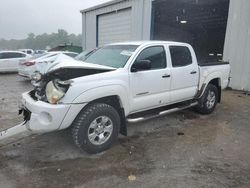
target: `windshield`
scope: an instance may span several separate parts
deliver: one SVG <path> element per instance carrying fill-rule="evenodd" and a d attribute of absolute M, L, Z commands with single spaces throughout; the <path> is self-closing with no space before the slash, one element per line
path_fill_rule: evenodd
<path fill-rule="evenodd" d="M 89 55 L 95 51 L 96 50 L 88 50 L 84 51 L 75 57 L 75 59 L 81 61 L 85 61 L 85 60 Z"/>
<path fill-rule="evenodd" d="M 43 56 L 47 55 L 47 53 L 42 53 L 44 54 L 38 54 L 32 55 L 34 56 L 30 59 L 33 60 L 39 58 Z"/>
<path fill-rule="evenodd" d="M 133 53 L 137 48 L 139 46 L 135 45 L 109 45 L 111 46 L 107 46 L 100 48 L 88 56 L 85 60 L 85 62 L 90 63 L 102 65 L 116 68 L 120 68 L 124 67 L 129 58 L 131 57 Z"/>

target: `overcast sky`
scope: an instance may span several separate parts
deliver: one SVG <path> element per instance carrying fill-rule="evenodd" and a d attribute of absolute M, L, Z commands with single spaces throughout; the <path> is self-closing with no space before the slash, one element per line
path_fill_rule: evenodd
<path fill-rule="evenodd" d="M 80 10 L 111 0 L 0 0 L 0 38 L 11 39 L 21 39 L 26 38 L 28 33 L 32 32 L 37 35 L 37 34 L 57 32 L 58 29 L 65 29 L 70 33 L 81 34 L 81 17 Z"/>

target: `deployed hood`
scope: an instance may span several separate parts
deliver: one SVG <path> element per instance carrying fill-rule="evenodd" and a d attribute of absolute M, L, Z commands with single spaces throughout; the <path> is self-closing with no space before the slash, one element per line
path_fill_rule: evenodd
<path fill-rule="evenodd" d="M 38 58 L 39 59 L 35 60 L 36 62 L 35 66 L 36 72 L 41 72 L 39 73 L 43 74 L 47 73 L 48 69 L 52 65 L 57 62 L 58 63 L 60 62 L 58 61 L 67 60 L 71 60 L 72 58 L 66 55 L 62 54 L 56 54 L 48 57 L 44 57 Z"/>
<path fill-rule="evenodd" d="M 48 66 L 46 73 L 48 73 L 54 71 L 58 69 L 83 69 L 100 70 L 115 70 L 116 68 L 100 65 L 89 63 L 84 62 L 76 60 L 66 55 L 62 54 L 60 54 L 54 61 L 51 65 Z"/>
<path fill-rule="evenodd" d="M 46 69 L 42 74 L 42 78 L 43 82 L 47 82 L 54 79 L 66 80 L 80 77 L 85 76 L 102 73 L 116 70 L 116 68 L 100 65 L 89 63 L 84 62 L 76 60 L 68 56 L 61 54 L 53 61 L 53 63 L 48 64 Z"/>
<path fill-rule="evenodd" d="M 64 81 L 81 77 L 86 76 L 103 73 L 112 71 L 116 70 L 116 68 L 105 66 L 78 61 L 72 58 L 68 57 L 64 55 L 61 55 L 57 57 L 53 63 L 48 64 L 48 67 L 44 74 L 41 74 L 41 78 L 38 80 L 33 79 L 33 84 L 35 87 L 34 91 L 33 91 L 35 96 L 41 100 L 46 100 L 45 91 L 47 83 L 51 81 Z"/>

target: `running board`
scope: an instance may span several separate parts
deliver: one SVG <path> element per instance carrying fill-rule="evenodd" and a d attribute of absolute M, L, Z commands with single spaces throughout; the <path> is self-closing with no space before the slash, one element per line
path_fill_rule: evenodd
<path fill-rule="evenodd" d="M 135 123 L 139 122 L 144 121 L 155 118 L 166 115 L 172 113 L 183 110 L 189 108 L 193 107 L 199 104 L 197 103 L 199 102 L 193 102 L 195 103 L 191 103 L 190 105 L 179 107 L 174 108 L 167 110 L 162 111 L 157 114 L 147 116 L 143 117 L 133 118 L 127 118 L 127 122 L 131 123 Z"/>

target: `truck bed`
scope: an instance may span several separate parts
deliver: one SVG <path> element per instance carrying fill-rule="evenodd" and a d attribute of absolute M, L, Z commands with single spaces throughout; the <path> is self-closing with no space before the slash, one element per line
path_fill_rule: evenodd
<path fill-rule="evenodd" d="M 225 89 L 228 85 L 229 81 L 230 67 L 229 62 L 208 62 L 206 63 L 199 63 L 200 76 L 199 89 L 201 88 L 204 83 L 206 83 L 206 81 L 212 74 L 212 76 L 220 78 L 219 83 L 221 87 L 221 89 Z"/>
<path fill-rule="evenodd" d="M 216 62 L 198 62 L 198 65 L 203 67 L 204 66 L 212 66 L 221 65 L 225 65 L 229 64 L 229 62 L 223 61 L 218 61 Z"/>

